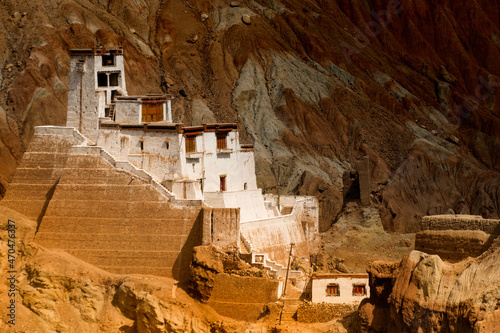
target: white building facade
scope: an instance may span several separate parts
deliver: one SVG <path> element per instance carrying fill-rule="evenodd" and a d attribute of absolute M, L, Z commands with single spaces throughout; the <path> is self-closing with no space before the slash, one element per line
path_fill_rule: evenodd
<path fill-rule="evenodd" d="M 123 53 L 123 49 L 109 50 L 99 48 L 71 50 L 67 127 L 74 127 L 87 137 L 91 143 L 102 147 L 118 160 L 130 161 L 135 167 L 144 170 L 179 199 L 190 200 L 203 200 L 214 208 L 241 208 L 241 222 L 279 216 L 278 210 L 267 207 L 261 192 L 257 187 L 253 146 L 240 144 L 239 137 L 238 124 L 232 123 L 208 124 L 194 126 L 172 123 L 171 95 L 128 96 L 126 89 Z"/>
<path fill-rule="evenodd" d="M 364 298 L 368 298 L 370 295 L 369 278 L 368 274 L 340 274 L 316 275 L 316 274 L 311 277 L 312 283 L 312 302 L 315 303 L 353 304 L 359 304 Z"/>

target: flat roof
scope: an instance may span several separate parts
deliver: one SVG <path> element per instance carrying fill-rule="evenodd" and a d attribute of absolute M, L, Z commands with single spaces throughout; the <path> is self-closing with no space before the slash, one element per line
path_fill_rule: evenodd
<path fill-rule="evenodd" d="M 348 278 L 369 278 L 369 274 L 367 273 L 340 273 L 336 274 L 326 273 L 324 274 L 313 274 L 311 278 L 314 279 L 329 279 Z"/>
<path fill-rule="evenodd" d="M 112 54 L 119 55 L 123 55 L 123 47 L 119 47 L 121 48 L 115 49 L 96 48 L 74 49 L 70 49 L 69 52 L 71 56 L 92 55 L 108 55 Z"/>

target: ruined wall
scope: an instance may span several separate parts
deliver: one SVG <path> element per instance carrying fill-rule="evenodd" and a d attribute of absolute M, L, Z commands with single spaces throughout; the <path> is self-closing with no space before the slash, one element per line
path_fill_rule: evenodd
<path fill-rule="evenodd" d="M 212 243 L 217 246 L 222 247 L 233 245 L 237 246 L 239 249 L 240 241 L 240 223 L 239 208 L 213 208 L 212 211 L 211 221 Z"/>
<path fill-rule="evenodd" d="M 415 249 L 426 253 L 439 255 L 443 259 L 452 262 L 456 262 L 464 259 L 468 257 L 477 257 L 489 248 L 492 242 L 500 233 L 500 220 L 484 219 L 480 216 L 468 215 L 435 215 L 433 216 L 427 216 L 422 218 L 421 227 L 422 231 L 418 232 L 415 239 Z"/>
<path fill-rule="evenodd" d="M 189 279 L 189 265 L 191 261 L 193 247 L 202 243 L 202 207 L 177 207 L 168 202 L 168 198 L 161 193 L 146 180 L 125 170 L 116 168 L 103 158 L 99 147 L 73 147 L 60 180 L 49 203 L 35 239 L 41 245 L 50 248 L 59 248 L 81 259 L 110 272 L 124 274 L 151 274 L 172 277 L 179 280 Z"/>
<path fill-rule="evenodd" d="M 415 249 L 426 253 L 439 255 L 442 259 L 452 262 L 456 262 L 464 259 L 468 257 L 476 257 L 478 256 L 488 249 L 491 244 L 491 235 L 479 230 L 431 230 L 427 231 L 423 231 L 416 234 L 415 243 Z"/>
<path fill-rule="evenodd" d="M 496 219 L 485 219 L 477 215 L 450 215 L 435 215 L 422 217 L 421 226 L 421 230 L 481 230 L 490 234 L 500 234 L 500 220 Z"/>
<path fill-rule="evenodd" d="M 1 205 L 17 211 L 35 221 L 40 221 L 54 191 L 57 183 L 64 169 L 71 147 L 81 143 L 85 140 L 78 132 L 71 128 L 48 126 L 40 126 L 35 128 L 35 133 L 16 171 L 12 180 L 7 189 L 7 192 L 4 198 L 0 203 Z"/>
<path fill-rule="evenodd" d="M 219 314 L 239 320 L 254 321 L 258 319 L 265 311 L 269 303 L 277 301 L 278 289 L 279 284 L 277 280 L 266 278 L 236 276 L 223 273 L 217 275 L 214 281 L 214 287 L 212 291 L 212 295 L 208 302 L 209 305 L 216 310 Z"/>

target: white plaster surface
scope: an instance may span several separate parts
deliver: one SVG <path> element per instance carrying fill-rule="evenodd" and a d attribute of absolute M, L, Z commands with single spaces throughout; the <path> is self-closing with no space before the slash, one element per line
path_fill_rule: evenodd
<path fill-rule="evenodd" d="M 312 303 L 320 303 L 325 302 L 327 303 L 356 304 L 365 298 L 368 298 L 370 294 L 370 290 L 368 276 L 362 278 L 357 275 L 350 276 L 347 274 L 343 276 L 341 275 L 334 277 L 316 278 L 312 277 Z M 353 284 L 361 284 L 365 285 L 366 291 L 366 295 L 362 296 L 353 296 Z M 340 289 L 340 296 L 327 295 L 327 286 L 330 284 L 338 284 Z"/>

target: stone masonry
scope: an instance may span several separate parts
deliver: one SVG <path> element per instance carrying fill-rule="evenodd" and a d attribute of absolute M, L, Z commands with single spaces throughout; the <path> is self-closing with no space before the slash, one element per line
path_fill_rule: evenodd
<path fill-rule="evenodd" d="M 35 239 L 42 246 L 61 249 L 98 267 L 114 273 L 129 274 L 150 274 L 173 277 L 178 280 L 185 280 L 192 254 L 192 247 L 201 244 L 203 207 L 176 207 L 164 196 L 146 181 L 126 171 L 115 168 L 101 156 L 90 154 L 85 150 L 81 153 L 77 147 L 69 157 L 62 175 L 43 218 Z"/>
<path fill-rule="evenodd" d="M 65 166 L 70 150 L 73 145 L 80 144 L 86 140 L 77 132 L 70 128 L 66 128 L 57 132 L 53 132 L 51 126 L 42 126 L 35 129 L 35 133 L 16 171 L 5 196 L 1 202 L 2 206 L 8 207 L 25 215 L 34 221 L 40 222 Z"/>

